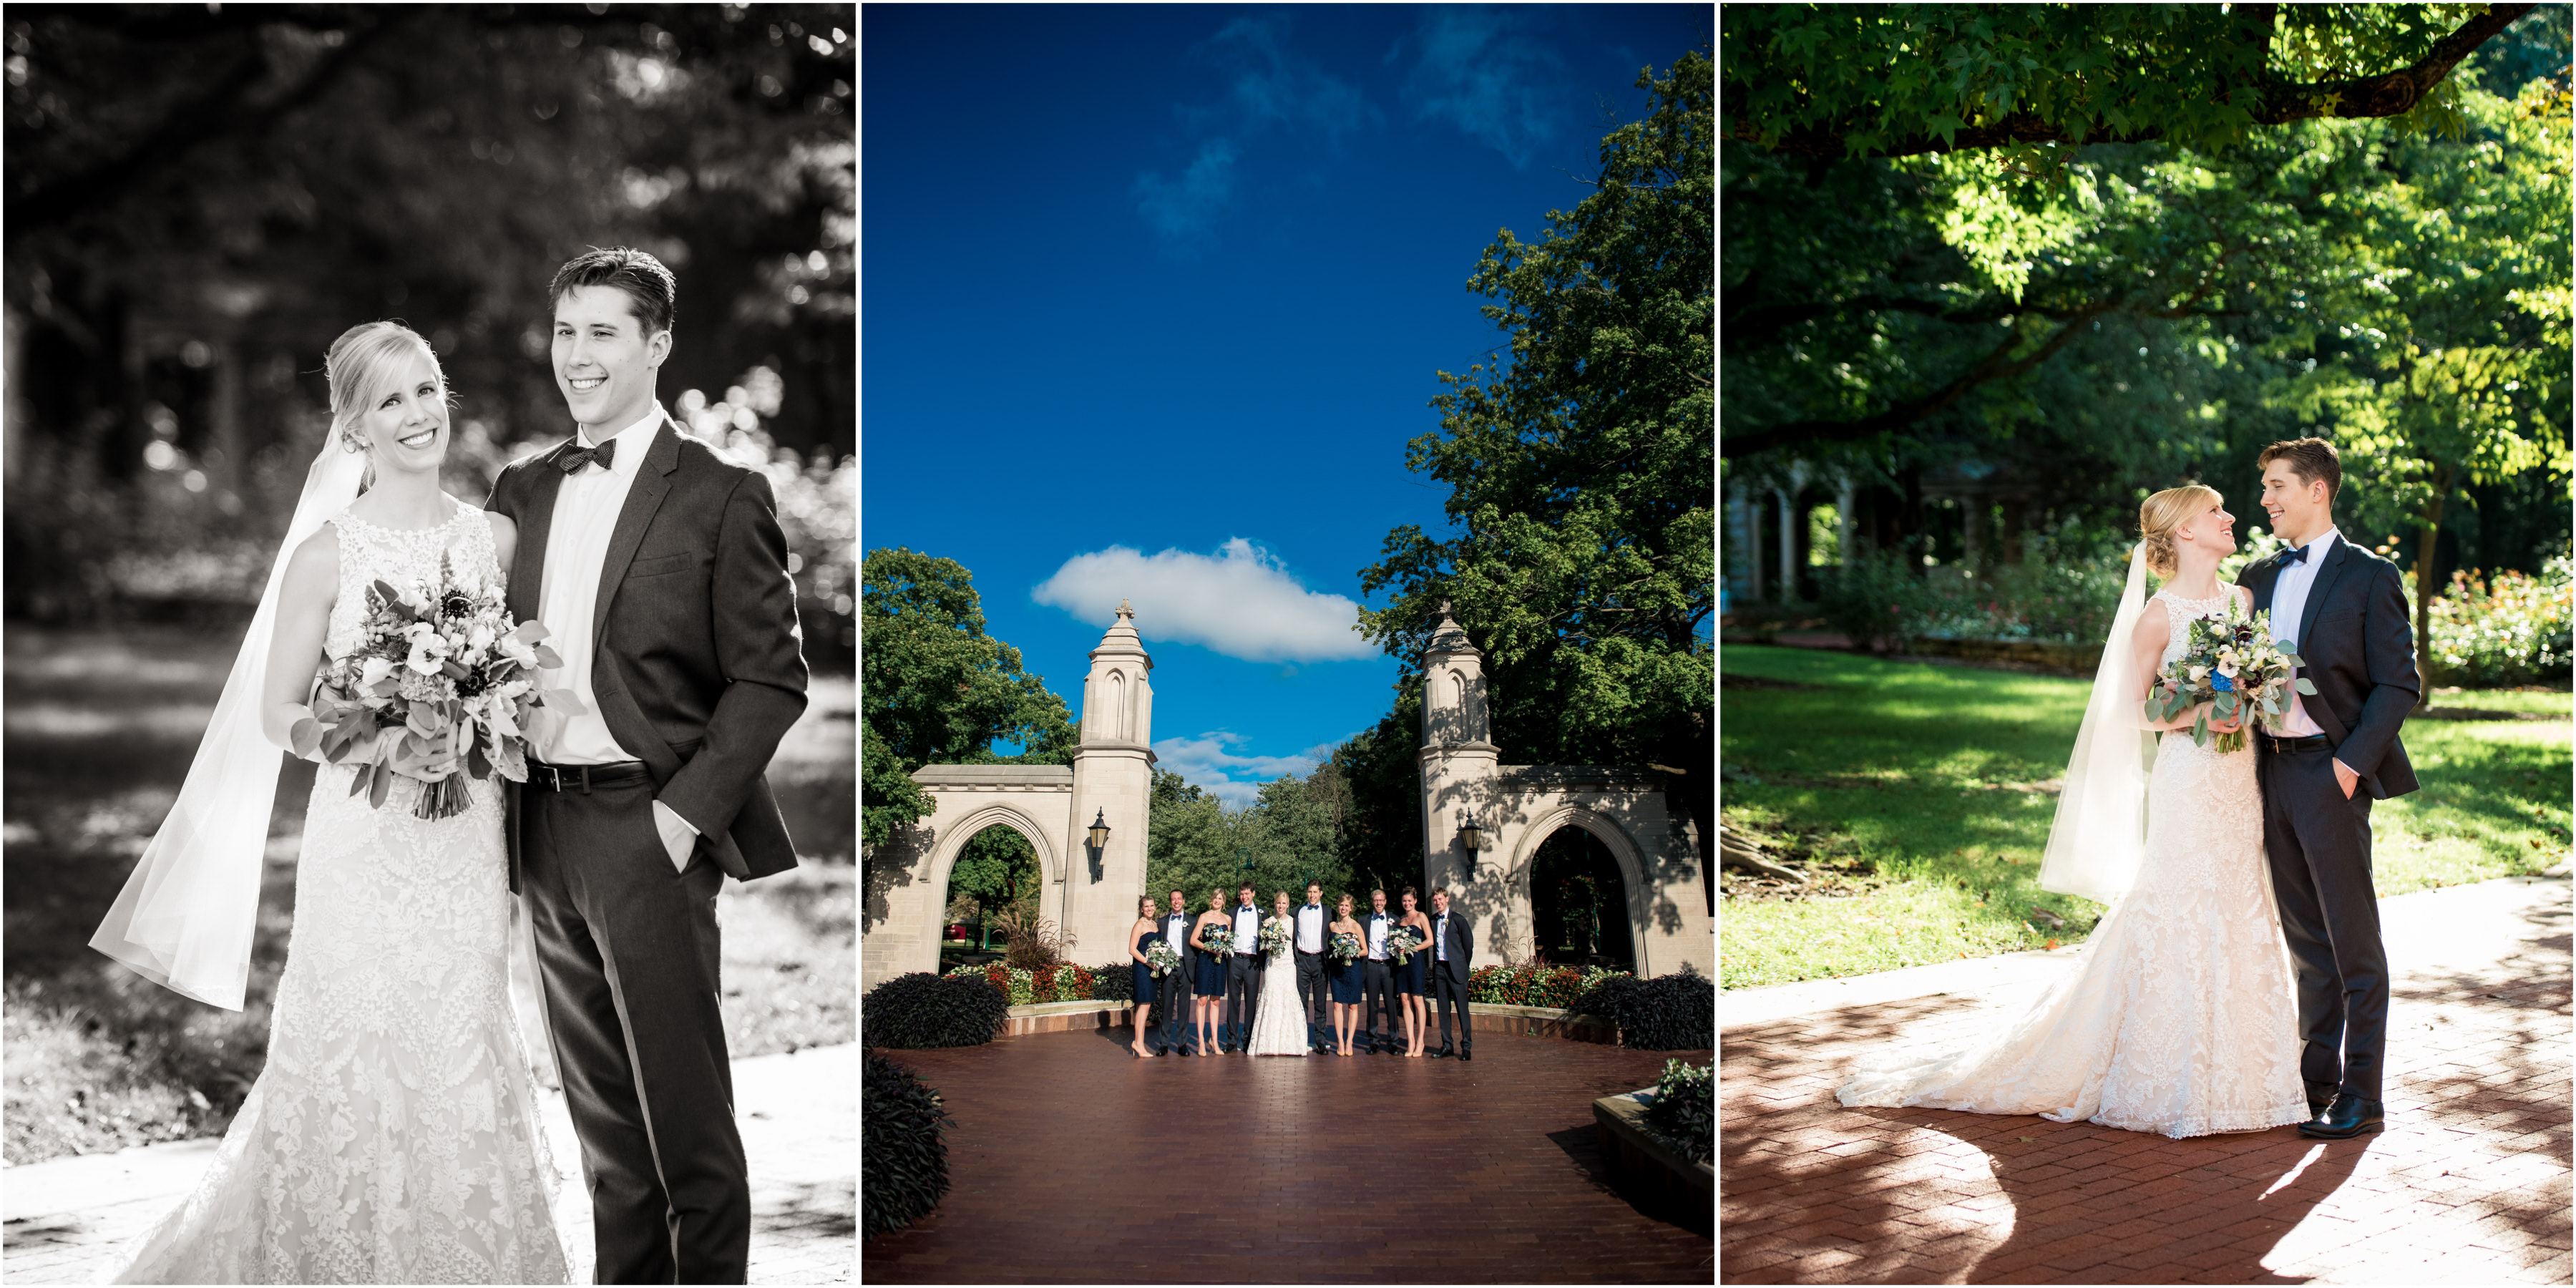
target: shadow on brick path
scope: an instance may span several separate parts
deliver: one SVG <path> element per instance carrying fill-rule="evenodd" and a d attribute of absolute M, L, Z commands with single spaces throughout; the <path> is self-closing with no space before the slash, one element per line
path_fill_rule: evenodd
<path fill-rule="evenodd" d="M 1668 1057 L 1707 1062 L 1710 1052 L 1638 1052 L 1554 1039 L 1479 1033 L 1473 1063 L 1383 1055 L 1134 1059 L 1124 1029 L 1017 1037 L 974 1048 L 888 1052 L 940 1090 L 958 1126 L 949 1134 L 950 1194 L 923 1223 L 861 1244 L 861 1278 L 868 1282 L 1346 1282 L 1392 1278 L 1426 1283 L 1709 1282 L 1714 1272 L 1712 1239 L 1642 1213 L 1603 1183 L 1598 1155 L 1571 1139 L 1591 1132 L 1592 1099 L 1653 1084 Z"/>
<path fill-rule="evenodd" d="M 1719 1146 L 1723 1282 L 2030 1283 L 2568 1282 L 2570 1272 L 2569 909 L 2560 897 L 2515 914 L 2491 962 L 2398 975 L 2392 993 L 2386 1132 L 2340 1143 L 2306 1140 L 2289 1127 L 2178 1140 L 2078 1123 L 1922 1109 L 1843 1108 L 1832 1094 L 1854 1057 L 1902 1032 L 1909 1040 L 1997 1019 L 1973 1001 L 1942 995 L 1780 1019 L 1722 1032 Z"/>

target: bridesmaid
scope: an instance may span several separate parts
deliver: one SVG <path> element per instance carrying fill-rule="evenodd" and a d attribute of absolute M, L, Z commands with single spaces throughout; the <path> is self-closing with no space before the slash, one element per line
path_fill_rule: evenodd
<path fill-rule="evenodd" d="M 1407 885 L 1400 894 L 1402 913 L 1397 925 L 1414 927 L 1419 933 L 1422 945 L 1411 953 L 1409 962 L 1395 969 L 1394 982 L 1402 1006 L 1408 1047 L 1404 1055 L 1415 1058 L 1423 1057 L 1426 1026 L 1425 994 L 1428 962 L 1431 955 L 1432 926 L 1429 918 L 1417 908 L 1418 897 L 1415 889 Z"/>
<path fill-rule="evenodd" d="M 1141 1039 L 1149 1031 L 1150 1001 L 1154 996 L 1156 981 L 1145 953 L 1164 939 L 1156 918 L 1155 900 L 1150 896 L 1140 898 L 1138 919 L 1131 928 L 1128 950 L 1131 956 L 1132 996 L 1134 1000 L 1132 1050 L 1139 1058 L 1153 1058 L 1157 1053 L 1146 1048 Z"/>
<path fill-rule="evenodd" d="M 1351 1042 L 1363 1000 L 1360 958 L 1340 959 L 1331 968 L 1330 982 L 1332 1013 L 1338 1044 L 1337 1055 L 1352 1056 Z M 1337 918 L 1326 926 L 1328 947 L 1330 934 L 1348 933 L 1365 937 L 1365 932 L 1353 916 L 1354 899 L 1347 893 L 1340 896 L 1337 903 Z"/>
<path fill-rule="evenodd" d="M 1200 1053 L 1208 1055 L 1225 1054 L 1217 1039 L 1216 1028 L 1222 1021 L 1227 967 L 1231 952 L 1231 921 L 1225 911 L 1225 891 L 1221 888 L 1211 892 L 1208 907 L 1191 930 L 1192 942 L 1201 949 L 1192 989 L 1194 1014 L 1199 1032 Z"/>

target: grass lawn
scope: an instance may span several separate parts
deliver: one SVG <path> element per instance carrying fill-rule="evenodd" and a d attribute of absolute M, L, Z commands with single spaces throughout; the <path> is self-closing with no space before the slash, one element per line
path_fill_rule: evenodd
<path fill-rule="evenodd" d="M 85 945 L 175 796 L 238 642 L 236 634 L 144 629 L 78 634 L 9 627 L 5 635 L 5 821 L 0 821 L 5 994 L 0 1033 L 5 1039 L 5 1158 L 10 1164 L 221 1133 L 263 1064 L 270 1009 L 292 915 L 294 864 L 313 767 L 295 762 L 280 776 L 246 1007 L 238 1014 L 195 1003 L 140 979 Z M 728 882 L 720 899 L 727 1041 L 737 1057 L 855 1039 L 854 686 L 847 676 L 815 676 L 806 716 L 783 743 L 770 775 L 805 862 L 793 871 L 746 885 Z"/>
<path fill-rule="evenodd" d="M 1735 988 L 1862 973 L 2081 941 L 2103 909 L 2089 901 L 2041 891 L 2035 881 L 2088 682 L 1784 648 L 1728 645 L 1721 648 L 1721 799 L 1726 822 L 1825 871 L 1830 897 L 1722 900 L 1721 987 Z M 2409 720 L 2403 735 L 2423 788 L 2373 808 L 2375 882 L 2381 895 L 2547 869 L 2569 855 L 2571 747 L 2567 692 L 2485 691 L 2436 695 L 2436 705 L 2561 716 L 2554 720 Z M 2059 930 L 2033 918 L 2043 908 L 2068 923 Z"/>

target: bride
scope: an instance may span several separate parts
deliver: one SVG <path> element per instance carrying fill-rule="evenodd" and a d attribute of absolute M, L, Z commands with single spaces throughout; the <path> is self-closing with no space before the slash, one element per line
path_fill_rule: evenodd
<path fill-rule="evenodd" d="M 1247 1054 L 1306 1056 L 1310 1048 L 1310 1039 L 1298 995 L 1293 953 L 1284 948 L 1268 955 Z M 1271 919 L 1287 923 L 1290 917 L 1289 895 L 1283 890 L 1276 892 Z"/>
<path fill-rule="evenodd" d="M 2184 652 L 2191 621 L 2221 612 L 2231 594 L 2251 613 L 2249 591 L 2217 582 L 2216 566 L 2236 549 L 2231 517 L 2211 488 L 2189 485 L 2151 495 L 2140 507 L 2141 534 L 2069 769 L 2039 882 L 2044 888 L 2112 904 L 2083 950 L 2084 960 L 2005 1027 L 1963 1044 L 1892 1051 L 1865 1065 L 1837 1091 L 1846 1106 L 1913 1106 L 2038 1116 L 2183 1137 L 2299 1123 L 2310 1115 L 2302 1082 L 2292 978 L 2266 866 L 2254 752 L 2197 747 L 2187 733 L 2159 738 L 2150 775 L 2141 780 L 2142 738 L 2188 730 L 2208 704 L 2161 723 L 2144 719 L 2145 700 L 2157 671 Z M 2143 564 L 2169 580 L 2142 603 Z"/>
<path fill-rule="evenodd" d="M 266 1063 L 197 1189 L 148 1234 L 117 1283 L 565 1283 L 568 1269 L 550 1209 L 555 1182 L 505 987 L 508 903 L 499 780 L 468 781 L 469 809 L 434 821 L 413 817 L 422 781 L 400 780 L 379 809 L 350 791 L 355 767 L 322 766 L 312 789 L 298 865 L 291 951 L 277 987 Z M 456 574 L 497 588 L 511 559 L 513 525 L 442 493 L 438 473 L 450 439 L 446 386 L 430 346 L 398 322 L 354 326 L 331 345 L 326 364 L 333 416 L 258 610 L 179 799 L 91 944 L 144 976 L 202 1002 L 240 1009 L 275 776 L 326 654 L 343 655 L 359 638 L 371 583 L 437 585 L 444 558 Z"/>

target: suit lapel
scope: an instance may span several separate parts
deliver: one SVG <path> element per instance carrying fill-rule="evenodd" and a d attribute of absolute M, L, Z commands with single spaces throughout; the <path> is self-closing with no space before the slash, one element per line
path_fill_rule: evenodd
<path fill-rule="evenodd" d="M 2252 592 L 2254 613 L 2269 611 L 2280 570 L 2280 557 L 2277 553 L 2249 567 L 2240 577 L 2240 584 L 2246 585 Z"/>
<path fill-rule="evenodd" d="M 539 456 L 533 464 L 534 477 L 529 484 L 530 492 L 517 517 L 519 530 L 506 598 L 508 609 L 516 621 L 537 619 L 542 603 L 542 576 L 552 517 L 564 476 L 554 462 L 576 440 L 568 439 L 554 449 Z"/>
<path fill-rule="evenodd" d="M 669 476 L 677 468 L 679 457 L 677 430 L 667 418 L 656 429 L 646 460 L 631 485 L 614 526 L 601 572 L 593 614 L 594 657 L 604 657 L 607 652 L 609 612 L 623 579 L 659 507 L 672 485 Z"/>
<path fill-rule="evenodd" d="M 2312 624 L 2350 559 L 2349 544 L 2339 536 L 2331 543 L 2331 548 L 2312 580 L 2300 612 L 2299 633 L 2294 649 L 2303 658 L 2307 655 L 2306 644 L 2312 633 Z"/>

